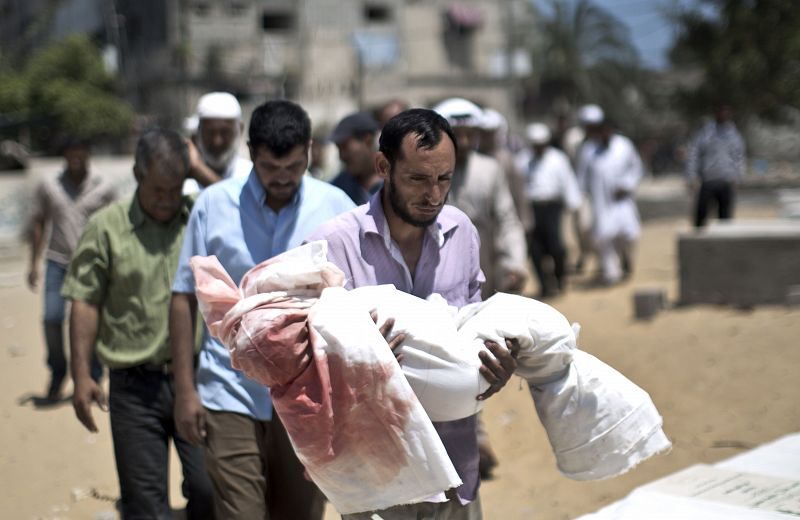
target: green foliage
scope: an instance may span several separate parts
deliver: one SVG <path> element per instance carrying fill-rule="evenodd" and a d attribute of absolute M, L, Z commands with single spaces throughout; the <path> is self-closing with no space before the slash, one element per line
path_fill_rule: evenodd
<path fill-rule="evenodd" d="M 5 114 L 20 115 L 25 113 L 28 107 L 27 100 L 28 82 L 24 76 L 9 69 L 0 70 L 0 114 Z"/>
<path fill-rule="evenodd" d="M 49 128 L 45 135 L 54 136 L 67 134 L 90 139 L 124 136 L 128 132 L 134 111 L 116 94 L 114 78 L 105 71 L 99 50 L 86 36 L 77 35 L 46 47 L 32 58 L 22 72 L 3 74 L 0 80 L 0 114 L 23 114 L 30 118 L 32 126 L 43 120 Z M 53 143 L 36 143 L 47 147 Z"/>
<path fill-rule="evenodd" d="M 67 80 L 78 83 L 84 83 L 91 86 L 103 89 L 111 89 L 114 81 L 105 71 L 99 51 L 85 35 L 76 35 L 49 46 L 36 55 L 26 68 L 27 75 L 32 83 L 41 85 L 55 78 Z"/>
<path fill-rule="evenodd" d="M 48 114 L 55 114 L 58 119 L 60 130 L 64 133 L 78 137 L 92 139 L 99 137 L 124 135 L 128 131 L 132 115 L 131 110 L 112 95 L 88 84 L 62 79 L 56 79 L 46 84 L 39 92 L 43 107 L 47 107 Z"/>
<path fill-rule="evenodd" d="M 731 105 L 738 114 L 744 117 L 753 115 L 771 118 L 778 118 L 785 107 L 800 108 L 800 11 L 795 0 L 705 0 L 706 10 L 694 10 L 681 13 L 677 19 L 680 29 L 680 34 L 671 52 L 673 64 L 687 68 L 697 68 L 703 72 L 703 81 L 695 88 L 686 88 L 678 92 L 678 103 L 687 112 L 693 115 L 709 112 L 718 102 Z M 716 11 L 717 16 L 708 13 L 709 9 Z"/>

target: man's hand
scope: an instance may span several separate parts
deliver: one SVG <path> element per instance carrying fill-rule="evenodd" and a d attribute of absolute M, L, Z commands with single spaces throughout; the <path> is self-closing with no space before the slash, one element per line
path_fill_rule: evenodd
<path fill-rule="evenodd" d="M 189 176 L 193 178 L 197 179 L 197 174 L 198 170 L 204 166 L 204 161 L 195 143 L 192 139 L 186 139 L 187 146 L 189 158 Z"/>
<path fill-rule="evenodd" d="M 92 379 L 89 377 L 75 381 L 73 396 L 73 406 L 78 419 L 90 432 L 95 433 L 98 431 L 91 409 L 92 403 L 97 403 L 102 411 L 107 412 L 108 408 L 106 397 L 101 387 Z"/>
<path fill-rule="evenodd" d="M 34 291 L 38 288 L 39 276 L 39 272 L 38 267 L 32 266 L 29 271 L 27 275 L 27 283 L 30 289 Z"/>
<path fill-rule="evenodd" d="M 389 318 L 379 327 L 379 331 L 386 340 L 392 352 L 399 363 L 403 358 L 402 353 L 398 350 L 402 343 L 406 338 L 406 333 L 401 333 L 391 337 L 391 333 L 395 322 L 393 318 Z M 372 319 L 377 325 L 378 315 L 376 309 L 369 312 Z"/>
<path fill-rule="evenodd" d="M 479 356 L 483 364 L 480 368 L 480 373 L 491 385 L 486 391 L 476 397 L 479 400 L 484 400 L 496 393 L 503 388 L 513 374 L 517 367 L 516 359 L 520 349 L 520 345 L 518 339 L 509 339 L 505 338 L 506 348 L 502 347 L 494 341 L 486 340 L 484 343 L 487 348 L 495 357 L 484 351 L 479 352 Z"/>
<path fill-rule="evenodd" d="M 183 394 L 177 394 L 174 407 L 174 418 L 177 431 L 182 438 L 191 444 L 195 445 L 199 445 L 203 444 L 206 436 L 206 423 L 205 410 L 196 391 Z"/>
<path fill-rule="evenodd" d="M 517 294 L 521 292 L 524 287 L 526 276 L 523 272 L 515 270 L 508 270 L 503 276 L 500 286 L 501 292 L 507 292 Z"/>

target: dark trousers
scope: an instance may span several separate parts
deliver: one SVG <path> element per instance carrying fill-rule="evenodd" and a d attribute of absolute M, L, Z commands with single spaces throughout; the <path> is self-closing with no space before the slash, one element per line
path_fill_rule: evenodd
<path fill-rule="evenodd" d="M 174 392 L 172 376 L 156 371 L 151 371 L 138 367 L 130 369 L 111 370 L 109 398 L 111 427 L 121 495 L 122 518 L 126 520 L 153 519 L 172 519 L 169 503 L 168 482 L 169 443 L 171 437 L 182 464 L 183 479 L 182 491 L 188 502 L 186 510 L 188 519 L 213 519 L 212 487 L 205 468 L 203 448 L 191 445 L 177 435 L 173 418 Z"/>
<path fill-rule="evenodd" d="M 292 520 L 321 520 L 324 514 L 324 497 L 314 484 L 304 478 L 304 469 L 294 452 L 287 434 L 275 412 L 271 421 L 259 421 L 238 413 L 216 411 L 207 409 L 206 422 L 207 431 L 206 444 L 206 457 L 209 473 L 213 483 L 217 519 Z"/>
<path fill-rule="evenodd" d="M 695 220 L 695 227 L 701 227 L 705 224 L 709 211 L 711 205 L 716 203 L 719 219 L 725 220 L 733 218 L 734 200 L 734 183 L 720 180 L 714 180 L 712 181 L 703 181 L 700 187 L 696 203 Z"/>
<path fill-rule="evenodd" d="M 68 362 L 65 353 L 64 330 L 65 310 L 66 304 L 65 300 L 61 295 L 61 290 L 66 273 L 66 267 L 49 259 L 46 263 L 44 290 L 44 333 L 47 350 L 47 364 L 51 373 L 48 395 L 53 396 L 59 393 L 67 373 Z M 102 366 L 94 352 L 91 359 L 91 377 L 98 382 L 102 376 Z"/>
<path fill-rule="evenodd" d="M 544 296 L 554 293 L 552 278 L 555 278 L 556 288 L 562 291 L 564 284 L 566 254 L 561 235 L 561 222 L 564 204 L 560 201 L 548 201 L 546 202 L 533 202 L 532 206 L 534 217 L 534 227 L 528 238 L 529 254 L 533 263 L 540 285 L 540 292 Z M 552 259 L 553 266 L 552 270 L 545 268 L 545 261 L 548 257 Z"/>

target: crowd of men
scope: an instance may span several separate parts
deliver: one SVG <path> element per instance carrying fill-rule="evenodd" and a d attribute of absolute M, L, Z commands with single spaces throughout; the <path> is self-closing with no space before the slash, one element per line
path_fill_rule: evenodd
<path fill-rule="evenodd" d="M 392 283 L 399 289 L 424 298 L 436 292 L 456 308 L 498 292 L 523 292 L 531 259 L 542 299 L 566 291 L 568 269 L 562 215 L 572 217 L 580 254 L 575 269 L 591 256 L 597 257 L 600 283 L 613 285 L 631 274 L 640 227 L 633 196 L 644 170 L 632 141 L 616 132 L 599 107 L 590 104 L 579 111 L 579 125 L 557 138 L 541 121 L 528 125 L 523 148 L 512 151 L 505 117 L 462 98 L 447 99 L 431 109 L 413 108 L 395 99 L 376 113 L 356 112 L 341 119 L 326 138 L 337 147 L 343 170 L 326 183 L 319 150 L 313 151 L 311 122 L 303 107 L 286 100 L 269 101 L 255 108 L 247 125 L 248 160 L 237 155 L 245 129 L 240 103 L 230 93 L 214 92 L 201 97 L 187 138 L 172 130 L 153 128 L 139 137 L 132 169 L 137 185 L 134 195 L 120 201 L 111 183 L 90 168 L 88 143 L 73 140 L 64 146 L 65 168 L 59 177 L 45 179 L 34 196 L 29 285 L 37 288 L 42 254 L 46 257 L 44 324 L 50 380 L 46 400 L 60 401 L 67 369 L 63 337 L 66 302 L 70 302 L 69 337 L 74 412 L 88 430 L 97 432 L 92 406 L 109 412 L 124 519 L 171 518 L 167 485 L 168 449 L 172 440 L 182 464 L 188 518 L 235 518 L 320 519 L 325 499 L 307 477 L 271 404 L 269 390 L 232 368 L 228 351 L 199 321 L 190 257 L 215 255 L 236 284 L 252 266 L 312 239 L 328 240 L 330 260 L 346 273 L 348 287 Z M 434 425 L 464 485 L 423 502 L 348 517 L 481 519 L 479 483 L 497 463 L 478 417 Z M 736 176 L 715 143 L 741 150 L 741 140 L 724 112 L 714 128 L 704 130 L 693 153 L 692 178 L 701 178 L 697 222 L 704 223 L 709 201 L 719 200 L 720 216 L 729 218 Z M 504 386 L 515 369 L 518 345 L 509 340 L 504 347 L 489 341 L 480 370 L 492 387 L 478 399 L 486 399 Z M 388 320 L 379 326 L 391 347 L 402 341 Z M 108 394 L 101 383 L 102 365 L 108 368 Z"/>

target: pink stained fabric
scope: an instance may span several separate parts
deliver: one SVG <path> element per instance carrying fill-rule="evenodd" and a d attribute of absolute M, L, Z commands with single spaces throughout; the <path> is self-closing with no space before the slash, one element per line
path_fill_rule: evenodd
<path fill-rule="evenodd" d="M 270 277 L 269 266 L 285 260 L 282 254 L 257 265 L 245 274 L 238 288 L 215 256 L 190 258 L 190 265 L 195 276 L 198 304 L 211 334 L 219 339 L 230 351 L 232 368 L 240 370 L 248 377 L 270 387 L 273 403 L 283 419 L 287 429 L 299 432 L 308 461 L 320 465 L 335 457 L 334 407 L 331 401 L 331 385 L 326 358 L 315 356 L 309 341 L 308 310 L 325 287 L 343 285 L 343 275 L 334 267 L 324 267 L 317 273 L 315 282 L 292 287 L 283 279 Z"/>
<path fill-rule="evenodd" d="M 196 281 L 196 293 L 200 309 L 212 335 L 220 340 L 230 350 L 232 366 L 242 371 L 250 378 L 272 388 L 289 384 L 307 369 L 313 358 L 308 343 L 308 310 L 324 287 L 343 284 L 342 274 L 334 268 L 323 268 L 312 282 L 292 288 L 284 279 L 271 277 L 270 266 L 284 260 L 282 254 L 259 264 L 246 273 L 238 288 L 215 256 L 205 257 L 194 256 L 190 262 Z"/>

